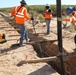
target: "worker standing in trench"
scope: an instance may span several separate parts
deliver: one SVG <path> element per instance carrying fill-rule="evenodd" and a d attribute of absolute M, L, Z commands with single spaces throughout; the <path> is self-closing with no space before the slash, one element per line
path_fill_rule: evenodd
<path fill-rule="evenodd" d="M 22 46 L 23 45 L 23 41 L 25 38 L 27 43 L 28 42 L 31 40 L 28 38 L 28 33 L 27 33 L 25 24 L 25 20 L 34 20 L 34 18 L 29 17 L 28 12 L 27 14 L 27 9 L 25 8 L 26 2 L 23 0 L 20 2 L 22 4 L 20 6 L 16 6 L 15 8 L 11 10 L 11 16 L 14 16 L 15 18 L 16 23 L 20 29 L 20 36 L 21 34 L 19 46 Z"/>
<path fill-rule="evenodd" d="M 52 11 L 49 4 L 46 4 L 45 8 L 46 8 L 43 14 L 44 14 L 46 24 L 47 28 L 47 34 L 51 33 L 50 32 L 50 24 L 52 17 Z"/>

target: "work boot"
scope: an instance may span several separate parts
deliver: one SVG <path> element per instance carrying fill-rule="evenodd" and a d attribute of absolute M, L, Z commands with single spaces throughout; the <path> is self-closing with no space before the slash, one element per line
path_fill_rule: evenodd
<path fill-rule="evenodd" d="M 21 47 L 25 46 L 25 44 L 17 44 L 17 46 Z"/>
<path fill-rule="evenodd" d="M 49 35 L 50 33 L 51 32 L 47 32 L 46 35 Z"/>
<path fill-rule="evenodd" d="M 29 39 L 25 41 L 27 42 L 26 43 L 30 42 L 32 40 Z"/>

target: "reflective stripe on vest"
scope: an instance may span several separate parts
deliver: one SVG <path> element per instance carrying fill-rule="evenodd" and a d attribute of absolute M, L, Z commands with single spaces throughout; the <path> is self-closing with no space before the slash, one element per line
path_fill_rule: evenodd
<path fill-rule="evenodd" d="M 72 22 L 72 18 L 70 18 L 70 22 Z"/>
<path fill-rule="evenodd" d="M 74 16 L 71 18 L 66 18 L 65 20 L 68 22 L 73 22 L 76 26 L 76 18 Z"/>
<path fill-rule="evenodd" d="M 76 18 L 73 16 L 72 18 L 74 23 L 76 23 Z"/>
<path fill-rule="evenodd" d="M 76 19 L 76 18 L 74 16 L 72 17 L 75 21 Z"/>
<path fill-rule="evenodd" d="M 16 12 L 15 13 L 17 17 L 24 18 L 24 14 L 23 13 L 25 9 L 26 8 L 22 8 L 22 11 L 20 12 L 18 11 L 17 13 L 17 8 L 19 7 L 16 7 L 15 10 Z"/>
<path fill-rule="evenodd" d="M 73 16 L 74 17 L 70 18 L 70 22 L 75 22 L 76 20 L 76 18 Z"/>

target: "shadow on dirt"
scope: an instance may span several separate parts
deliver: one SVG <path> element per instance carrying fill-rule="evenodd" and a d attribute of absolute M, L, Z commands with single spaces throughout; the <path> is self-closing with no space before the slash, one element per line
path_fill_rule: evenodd
<path fill-rule="evenodd" d="M 1 50 L 1 53 L 8 53 L 6 52 L 14 50 L 20 47 L 16 44 L 13 45 L 8 48 L 4 49 Z"/>
<path fill-rule="evenodd" d="M 27 75 L 52 75 L 55 71 L 49 68 L 51 68 L 49 65 L 46 65 L 37 70 Z M 48 66 L 48 69 L 47 67 Z M 51 71 L 50 72 L 50 70 L 51 70 Z"/>

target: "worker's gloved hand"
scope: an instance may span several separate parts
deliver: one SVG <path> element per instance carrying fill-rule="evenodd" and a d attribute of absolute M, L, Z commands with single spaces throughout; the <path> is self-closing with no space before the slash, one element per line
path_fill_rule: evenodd
<path fill-rule="evenodd" d="M 34 20 L 33 16 L 32 18 L 31 16 L 31 20 Z"/>
<path fill-rule="evenodd" d="M 51 12 L 51 9 L 49 9 L 48 12 Z"/>

